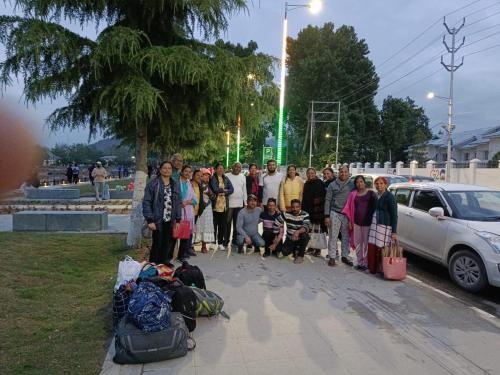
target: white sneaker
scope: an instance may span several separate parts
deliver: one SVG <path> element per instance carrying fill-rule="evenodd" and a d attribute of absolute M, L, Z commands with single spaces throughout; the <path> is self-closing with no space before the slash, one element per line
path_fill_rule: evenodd
<path fill-rule="evenodd" d="M 218 246 L 218 250 L 220 251 L 224 251 L 227 249 L 223 246 L 225 245 L 219 244 Z"/>

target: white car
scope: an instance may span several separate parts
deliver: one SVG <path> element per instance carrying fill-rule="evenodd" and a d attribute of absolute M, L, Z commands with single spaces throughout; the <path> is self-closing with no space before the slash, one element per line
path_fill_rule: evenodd
<path fill-rule="evenodd" d="M 411 252 L 447 266 L 452 280 L 465 290 L 477 292 L 483 289 L 489 284 L 500 288 L 500 192 L 491 188 L 460 184 L 440 183 L 401 183 L 392 185 L 389 190 L 395 195 L 398 206 L 398 237 L 404 249 Z"/>

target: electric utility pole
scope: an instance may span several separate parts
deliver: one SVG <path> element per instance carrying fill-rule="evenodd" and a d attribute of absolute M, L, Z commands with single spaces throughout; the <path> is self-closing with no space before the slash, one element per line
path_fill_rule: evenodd
<path fill-rule="evenodd" d="M 450 72 L 450 85 L 448 101 L 448 115 L 447 134 L 448 132 L 447 147 L 446 177 L 446 182 L 450 182 L 451 178 L 451 169 L 452 147 L 452 133 L 455 126 L 453 123 L 453 100 L 454 78 L 454 72 L 458 70 L 463 65 L 464 61 L 463 56 L 460 65 L 455 65 L 455 55 L 465 42 L 465 36 L 460 45 L 456 47 L 456 37 L 465 24 L 465 17 L 462 21 L 462 23 L 458 28 L 456 27 L 451 28 L 447 25 L 445 17 L 443 23 L 447 31 L 451 36 L 451 48 L 446 41 L 446 36 L 443 36 L 443 43 L 451 57 L 451 63 L 448 65 L 443 62 L 443 56 L 441 56 L 441 63 L 448 72 Z"/>

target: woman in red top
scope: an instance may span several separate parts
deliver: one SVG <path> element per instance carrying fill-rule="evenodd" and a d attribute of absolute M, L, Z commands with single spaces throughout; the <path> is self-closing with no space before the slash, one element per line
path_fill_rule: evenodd
<path fill-rule="evenodd" d="M 247 176 L 246 177 L 246 182 L 247 196 L 250 196 L 252 194 L 258 197 L 258 204 L 260 207 L 261 203 L 262 197 L 261 191 L 261 187 L 259 185 L 259 179 L 257 173 L 258 168 L 256 164 L 253 163 L 249 165 L 249 172 Z"/>

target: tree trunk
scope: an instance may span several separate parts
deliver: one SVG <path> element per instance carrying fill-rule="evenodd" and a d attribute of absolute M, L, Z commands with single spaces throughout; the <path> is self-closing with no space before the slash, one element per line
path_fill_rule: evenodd
<path fill-rule="evenodd" d="M 130 217 L 130 225 L 127 240 L 127 245 L 132 248 L 137 248 L 140 246 L 142 235 L 141 230 L 144 219 L 142 213 L 142 201 L 144 196 L 144 192 L 147 181 L 147 158 L 148 150 L 147 127 L 142 125 L 137 125 L 135 165 L 134 189 L 132 203 L 132 211 Z"/>

